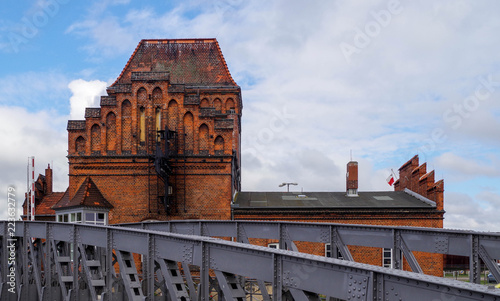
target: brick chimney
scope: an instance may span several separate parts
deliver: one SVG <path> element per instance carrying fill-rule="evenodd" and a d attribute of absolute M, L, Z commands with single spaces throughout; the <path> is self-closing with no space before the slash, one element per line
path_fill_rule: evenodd
<path fill-rule="evenodd" d="M 46 188 L 45 195 L 51 194 L 53 191 L 53 173 L 51 167 L 50 169 L 50 164 L 48 164 L 48 168 L 46 169 L 45 170 L 45 174 Z"/>
<path fill-rule="evenodd" d="M 350 161 L 347 165 L 346 184 L 346 188 L 347 196 L 353 197 L 354 196 L 358 196 L 358 162 L 354 161 Z"/>

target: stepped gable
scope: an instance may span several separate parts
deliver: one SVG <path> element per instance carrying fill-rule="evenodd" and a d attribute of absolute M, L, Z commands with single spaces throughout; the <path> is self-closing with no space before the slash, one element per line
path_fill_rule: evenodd
<path fill-rule="evenodd" d="M 110 87 L 115 90 L 122 85 L 131 84 L 134 75 L 140 74 L 143 78 L 145 72 L 153 72 L 157 74 L 162 73 L 167 73 L 171 84 L 180 84 L 204 86 L 237 86 L 231 75 L 216 39 L 162 39 L 158 40 L 141 40 L 128 62 L 117 79 Z"/>
<path fill-rule="evenodd" d="M 52 209 L 58 209 L 76 207 L 92 207 L 113 208 L 113 206 L 106 200 L 90 177 L 87 177 L 80 187 L 77 191 L 75 195 L 71 200 L 63 197 L 59 202 L 52 207 Z"/>

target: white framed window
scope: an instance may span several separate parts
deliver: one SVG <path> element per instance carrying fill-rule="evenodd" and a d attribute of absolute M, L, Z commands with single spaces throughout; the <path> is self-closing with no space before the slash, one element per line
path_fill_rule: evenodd
<path fill-rule="evenodd" d="M 392 249 L 390 248 L 383 248 L 382 251 L 382 266 L 388 268 L 394 268 L 393 266 L 394 262 L 392 254 Z M 403 256 L 402 251 L 400 255 L 401 261 L 401 265 L 403 262 Z"/>
<path fill-rule="evenodd" d="M 388 248 L 383 248 L 382 253 L 383 251 L 382 262 L 382 266 L 386 268 L 392 268 L 392 249 Z"/>
<path fill-rule="evenodd" d="M 270 248 L 276 249 L 280 249 L 279 247 L 279 243 L 269 243 L 268 246 Z"/>
<path fill-rule="evenodd" d="M 56 215 L 56 221 L 58 222 L 81 223 L 99 225 L 108 225 L 108 212 L 88 210 L 87 208 L 82 210 L 69 212 L 61 212 Z"/>
<path fill-rule="evenodd" d="M 332 256 L 331 246 L 330 243 L 326 243 L 325 246 L 325 257 L 331 258 Z M 337 259 L 339 259 L 344 260 L 344 259 L 339 249 L 337 249 Z"/>

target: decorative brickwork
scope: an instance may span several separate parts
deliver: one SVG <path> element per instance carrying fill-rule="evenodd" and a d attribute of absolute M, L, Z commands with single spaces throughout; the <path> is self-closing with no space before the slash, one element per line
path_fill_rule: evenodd
<path fill-rule="evenodd" d="M 235 165 L 240 162 L 239 129 L 241 114 L 241 101 L 235 104 L 234 99 L 241 100 L 240 89 L 233 81 L 215 40 L 143 40 L 139 45 L 115 83 L 107 89 L 108 95 L 101 97 L 101 108 L 86 108 L 85 120 L 68 122 L 68 140 L 70 185 L 68 192 L 71 200 L 88 178 L 113 207 L 109 214 L 109 223 L 135 222 L 149 219 L 160 220 L 181 218 L 229 219 L 231 198 L 239 186 L 239 166 Z M 167 183 L 157 172 L 154 162 L 161 153 L 168 154 Z M 216 119 L 215 111 L 221 112 L 226 102 L 235 112 L 233 119 Z M 206 115 L 200 113 L 200 99 L 204 99 L 203 107 L 214 113 Z"/>

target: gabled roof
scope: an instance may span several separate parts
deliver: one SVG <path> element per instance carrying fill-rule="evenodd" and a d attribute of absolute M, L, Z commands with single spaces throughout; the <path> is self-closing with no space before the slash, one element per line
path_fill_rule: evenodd
<path fill-rule="evenodd" d="M 62 209 L 66 209 L 76 207 L 96 207 L 107 208 L 111 209 L 113 207 L 103 196 L 95 184 L 90 177 L 87 177 L 77 191 L 75 195 L 71 200 L 63 197 L 59 202 L 51 208 L 55 210 Z"/>
<path fill-rule="evenodd" d="M 170 84 L 180 84 L 210 86 L 237 86 L 230 74 L 226 63 L 216 39 L 162 39 L 158 40 L 141 40 L 137 47 L 119 76 L 115 82 L 110 86 L 112 87 L 118 84 L 130 84 L 132 81 L 132 72 L 146 72 L 169 73 Z"/>
<path fill-rule="evenodd" d="M 291 192 L 239 192 L 236 197 L 234 203 L 238 209 L 279 208 L 283 209 L 290 208 L 312 209 L 323 208 L 352 209 L 383 208 L 413 208 L 417 209 L 428 208 L 436 208 L 436 204 L 432 201 L 415 194 L 408 191 L 377 191 L 375 192 L 359 192 L 357 197 L 347 196 L 345 192 L 303 192 L 299 193 Z"/>

